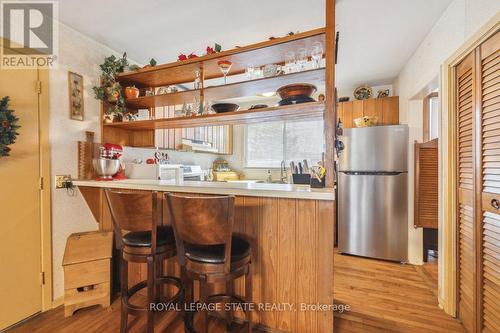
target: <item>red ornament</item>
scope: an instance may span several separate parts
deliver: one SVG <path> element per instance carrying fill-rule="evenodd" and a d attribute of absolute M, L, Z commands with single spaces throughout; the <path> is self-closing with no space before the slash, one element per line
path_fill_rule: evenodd
<path fill-rule="evenodd" d="M 184 54 L 180 54 L 178 57 L 178 61 L 183 61 L 188 59 L 186 55 Z"/>
<path fill-rule="evenodd" d="M 10 122 L 6 120 L 5 119 L 2 123 L 2 127 L 5 128 L 9 128 L 10 126 Z"/>
<path fill-rule="evenodd" d="M 211 54 L 215 53 L 214 49 L 212 47 L 208 46 L 207 46 L 206 50 L 206 54 Z"/>
<path fill-rule="evenodd" d="M 188 59 L 198 58 L 198 56 L 196 54 L 192 53 L 191 53 L 188 55 Z"/>

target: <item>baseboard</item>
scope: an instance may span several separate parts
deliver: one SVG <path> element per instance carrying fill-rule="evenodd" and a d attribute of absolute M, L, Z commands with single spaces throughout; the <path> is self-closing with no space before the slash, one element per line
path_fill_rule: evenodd
<path fill-rule="evenodd" d="M 56 308 L 63 305 L 64 303 L 64 296 L 62 296 L 57 298 L 52 301 L 52 309 Z"/>

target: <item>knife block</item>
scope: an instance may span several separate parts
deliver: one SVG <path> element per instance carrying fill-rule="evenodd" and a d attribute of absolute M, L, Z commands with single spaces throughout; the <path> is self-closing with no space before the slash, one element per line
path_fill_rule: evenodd
<path fill-rule="evenodd" d="M 311 175 L 309 174 L 292 174 L 292 179 L 294 184 L 310 185 L 311 179 Z"/>

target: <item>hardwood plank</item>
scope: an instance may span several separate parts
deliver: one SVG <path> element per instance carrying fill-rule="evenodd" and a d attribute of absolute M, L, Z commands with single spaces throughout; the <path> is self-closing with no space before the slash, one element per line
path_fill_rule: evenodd
<path fill-rule="evenodd" d="M 297 285 L 295 273 L 296 271 L 296 244 L 295 240 L 297 236 L 296 199 L 280 199 L 279 204 L 278 239 L 279 247 L 279 261 L 278 278 L 280 282 L 277 287 L 277 302 L 283 303 L 296 304 L 296 294 L 295 292 Z M 277 328 L 284 331 L 291 332 L 296 331 L 296 320 L 295 313 L 290 310 L 278 312 L 278 323 Z"/>
<path fill-rule="evenodd" d="M 307 311 L 300 310 L 300 307 L 305 304 L 314 304 L 317 296 L 317 280 L 316 267 L 317 249 L 317 239 L 318 221 L 316 205 L 315 201 L 297 199 L 296 214 L 297 226 L 296 245 L 298 249 L 302 249 L 296 254 L 297 296 L 297 327 L 297 331 L 302 333 L 316 333 L 317 321 L 317 312 Z"/>

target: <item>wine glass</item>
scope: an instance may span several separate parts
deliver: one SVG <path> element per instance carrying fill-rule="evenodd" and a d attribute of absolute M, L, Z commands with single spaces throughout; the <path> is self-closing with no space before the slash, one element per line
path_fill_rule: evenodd
<path fill-rule="evenodd" d="M 232 62 L 227 60 L 221 60 L 217 62 L 219 69 L 220 69 L 224 76 L 224 84 L 228 83 L 227 82 L 227 75 L 229 72 L 231 68 L 232 64 Z"/>
<path fill-rule="evenodd" d="M 321 62 L 323 55 L 323 46 L 321 42 L 315 42 L 312 47 L 311 50 L 311 57 L 313 61 L 313 68 L 315 68 L 316 69 L 321 67 Z"/>
<path fill-rule="evenodd" d="M 252 79 L 255 77 L 255 69 L 252 63 L 247 64 L 246 73 L 247 78 L 251 80 Z"/>
<path fill-rule="evenodd" d="M 308 50 L 305 48 L 300 48 L 298 51 L 297 60 L 298 70 L 301 71 L 305 69 L 308 59 Z"/>
<path fill-rule="evenodd" d="M 292 73 L 294 70 L 294 69 L 296 62 L 295 52 L 293 51 L 287 51 L 285 55 L 285 70 L 286 74 Z"/>

